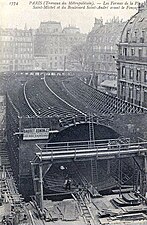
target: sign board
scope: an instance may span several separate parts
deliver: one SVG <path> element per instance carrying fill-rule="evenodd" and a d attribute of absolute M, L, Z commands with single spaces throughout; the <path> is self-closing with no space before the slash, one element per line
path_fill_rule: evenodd
<path fill-rule="evenodd" d="M 23 136 L 23 140 L 33 140 L 48 139 L 49 137 L 49 128 L 26 128 L 28 129 L 24 129 Z"/>

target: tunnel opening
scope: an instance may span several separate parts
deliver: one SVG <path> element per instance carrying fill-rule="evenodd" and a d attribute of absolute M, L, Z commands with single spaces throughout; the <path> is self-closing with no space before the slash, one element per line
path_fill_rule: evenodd
<path fill-rule="evenodd" d="M 89 187 L 90 183 L 97 191 L 106 190 L 110 190 L 111 188 L 116 186 L 116 181 L 113 177 L 113 174 L 108 172 L 108 160 L 101 160 L 95 161 L 95 159 L 88 159 L 84 161 L 75 161 L 68 163 L 62 163 L 61 165 L 57 164 L 53 164 L 50 170 L 46 175 L 44 181 L 45 186 L 44 189 L 46 196 L 49 194 L 49 198 L 55 199 L 54 198 L 51 193 L 56 192 L 60 192 L 64 193 L 64 197 L 66 196 L 66 192 L 64 189 L 64 182 L 68 176 L 70 177 L 75 188 L 78 184 L 83 185 L 83 179 Z M 90 141 L 89 126 L 88 122 L 83 124 L 78 124 L 67 128 L 58 133 L 51 136 L 50 138 L 50 142 L 60 142 L 83 141 Z M 94 128 L 95 140 L 115 139 L 119 138 L 119 134 L 109 127 L 103 125 L 97 124 L 93 124 Z M 97 170 L 97 175 L 95 178 L 92 170 Z M 112 166 L 111 170 L 114 170 L 114 166 L 112 162 Z M 60 168 L 64 168 L 63 170 Z"/>
<path fill-rule="evenodd" d="M 87 123 L 83 123 L 85 124 L 79 124 L 72 126 L 69 127 L 56 134 L 52 135 L 50 138 L 50 142 L 61 142 L 78 141 L 87 141 L 90 139 L 89 128 L 89 124 Z M 115 139 L 119 137 L 120 135 L 111 128 L 108 127 L 103 125 L 98 124 L 94 124 L 94 132 L 95 140 L 111 139 Z"/>

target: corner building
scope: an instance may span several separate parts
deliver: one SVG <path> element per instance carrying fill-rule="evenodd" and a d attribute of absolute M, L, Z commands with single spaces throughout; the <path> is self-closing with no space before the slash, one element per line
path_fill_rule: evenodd
<path fill-rule="evenodd" d="M 147 108 L 147 2 L 139 5 L 137 13 L 129 20 L 124 28 L 122 33 L 120 42 L 118 46 L 119 52 L 117 63 L 118 75 L 118 97 L 125 100 L 135 104 L 140 105 Z"/>

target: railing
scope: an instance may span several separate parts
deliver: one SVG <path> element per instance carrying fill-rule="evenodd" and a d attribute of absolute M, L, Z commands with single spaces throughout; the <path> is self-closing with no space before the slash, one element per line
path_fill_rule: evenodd
<path fill-rule="evenodd" d="M 39 149 L 46 150 L 53 148 L 57 148 L 62 147 L 60 148 L 65 147 L 63 148 L 70 147 L 85 146 L 90 146 L 91 143 L 93 143 L 93 141 L 89 141 L 89 140 L 87 141 L 75 141 L 63 142 L 59 142 L 45 143 L 41 143 L 37 144 L 37 146 Z M 94 142 L 96 147 L 98 145 L 102 145 L 106 144 L 106 145 L 111 142 L 114 141 L 118 142 L 121 139 L 105 139 L 101 140 L 95 140 Z M 126 139 L 129 143 L 130 141 L 130 139 L 129 138 L 125 138 L 125 141 Z"/>
<path fill-rule="evenodd" d="M 56 71 L 40 70 L 34 70 L 28 71 L 30 70 L 26 71 L 28 70 L 24 71 L 9 71 L 1 72 L 0 74 L 5 76 L 9 75 L 7 76 L 14 75 L 18 75 L 16 76 L 23 75 L 36 76 L 45 75 L 43 74 L 47 75 L 51 75 L 55 76 L 53 75 L 60 76 L 68 76 L 83 75 L 88 75 L 92 72 L 86 71 L 58 71 L 54 70 Z"/>
<path fill-rule="evenodd" d="M 129 154 L 135 154 L 141 152 L 146 152 L 147 150 L 147 142 L 135 143 L 130 143 L 129 139 L 125 139 L 125 142 L 120 140 L 121 139 L 115 139 L 111 140 L 103 140 L 91 142 L 82 142 L 54 143 L 46 144 L 46 145 L 42 143 L 40 144 L 36 144 L 36 145 L 40 151 L 36 153 L 36 156 L 41 160 L 49 160 L 53 161 L 54 160 L 58 160 L 62 159 L 63 160 L 80 158 L 95 157 L 99 158 L 101 157 L 105 157 L 118 156 Z"/>
<path fill-rule="evenodd" d="M 147 62 L 147 57 L 143 57 L 131 56 L 120 56 L 117 58 L 123 60 L 127 60 L 136 61 Z"/>

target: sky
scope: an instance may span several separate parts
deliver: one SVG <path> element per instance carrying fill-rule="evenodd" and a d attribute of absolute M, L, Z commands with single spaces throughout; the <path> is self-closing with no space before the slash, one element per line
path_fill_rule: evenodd
<path fill-rule="evenodd" d="M 44 0 L 40 1 L 20 0 L 0 0 L 0 26 L 4 28 L 19 28 L 23 29 L 26 23 L 28 28 L 34 29 L 38 28 L 41 21 L 60 21 L 63 27 L 70 25 L 74 25 L 80 28 L 82 33 L 88 33 L 92 29 L 94 22 L 94 17 L 98 18 L 102 17 L 104 21 L 108 20 L 115 16 L 115 17 L 119 17 L 125 21 L 129 19 L 133 15 L 137 12 L 138 0 L 77 0 L 63 0 L 65 1 L 59 0 Z"/>

